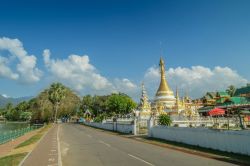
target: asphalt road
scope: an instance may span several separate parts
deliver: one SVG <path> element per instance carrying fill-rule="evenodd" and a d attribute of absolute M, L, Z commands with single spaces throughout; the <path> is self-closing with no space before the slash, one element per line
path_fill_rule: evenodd
<path fill-rule="evenodd" d="M 202 157 L 173 150 L 141 142 L 131 139 L 125 138 L 102 131 L 80 125 L 74 124 L 61 124 L 59 127 L 59 132 L 60 144 L 62 163 L 63 166 L 185 166 L 230 166 L 234 164 L 224 162 Z"/>

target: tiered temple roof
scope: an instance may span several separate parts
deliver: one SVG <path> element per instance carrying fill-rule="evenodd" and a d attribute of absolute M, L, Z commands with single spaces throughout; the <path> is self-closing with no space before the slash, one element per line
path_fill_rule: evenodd
<path fill-rule="evenodd" d="M 139 109 L 142 111 L 150 111 L 151 109 L 150 102 L 149 104 L 147 93 L 143 83 L 142 84 L 142 92 L 140 100 Z"/>

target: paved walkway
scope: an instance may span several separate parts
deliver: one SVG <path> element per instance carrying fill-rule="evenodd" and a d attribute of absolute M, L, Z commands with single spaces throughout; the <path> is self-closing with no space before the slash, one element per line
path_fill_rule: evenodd
<path fill-rule="evenodd" d="M 58 144 L 58 138 L 57 136 L 59 128 L 59 125 L 54 125 L 48 132 L 41 140 L 35 148 L 28 156 L 21 165 L 24 166 L 61 166 L 60 162 L 60 158 L 58 154 L 61 153 L 57 150 L 59 149 Z"/>
<path fill-rule="evenodd" d="M 33 136 L 39 131 L 37 130 L 33 131 L 32 131 L 28 133 L 27 133 L 24 135 L 12 141 L 10 141 L 4 144 L 0 145 L 0 157 L 6 156 L 7 155 L 13 151 L 16 146 L 18 146 L 18 145 L 26 140 L 27 140 Z"/>

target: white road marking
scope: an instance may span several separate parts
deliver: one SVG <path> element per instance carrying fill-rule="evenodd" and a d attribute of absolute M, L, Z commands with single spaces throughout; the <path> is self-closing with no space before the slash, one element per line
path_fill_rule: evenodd
<path fill-rule="evenodd" d="M 109 147 L 111 147 L 111 145 L 104 142 L 100 140 L 99 143 L 101 143 Z"/>
<path fill-rule="evenodd" d="M 154 166 L 154 165 L 140 158 L 130 154 L 128 154 L 129 156 L 133 158 L 143 162 L 149 165 Z"/>
<path fill-rule="evenodd" d="M 47 166 L 57 166 L 59 164 L 55 163 L 57 164 L 50 164 Z"/>
<path fill-rule="evenodd" d="M 92 136 L 90 135 L 86 135 L 90 138 L 92 138 Z"/>
<path fill-rule="evenodd" d="M 58 145 L 57 143 L 58 151 L 58 166 L 62 166 L 61 152 L 60 146 L 59 133 L 60 126 L 58 126 L 57 133 L 57 141 Z"/>
<path fill-rule="evenodd" d="M 56 159 L 54 158 L 48 158 L 50 159 L 47 161 L 52 162 Z"/>
<path fill-rule="evenodd" d="M 55 153 L 53 153 L 55 154 L 51 153 L 48 155 L 53 156 L 59 155 Z"/>
<path fill-rule="evenodd" d="M 53 149 L 49 151 L 54 152 L 57 151 Z"/>

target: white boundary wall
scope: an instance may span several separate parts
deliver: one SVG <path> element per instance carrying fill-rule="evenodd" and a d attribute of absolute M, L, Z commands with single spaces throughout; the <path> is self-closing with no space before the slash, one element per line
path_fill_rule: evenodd
<path fill-rule="evenodd" d="M 250 130 L 236 131 L 226 131 L 214 130 L 203 128 L 186 128 L 176 127 L 158 126 L 154 126 L 149 129 L 149 132 L 148 136 L 155 138 L 165 139 L 166 140 L 172 141 L 179 142 L 192 145 L 219 150 L 229 152 L 238 153 L 246 155 L 250 155 Z"/>
<path fill-rule="evenodd" d="M 115 123 L 104 123 L 88 122 L 82 122 L 86 125 L 94 127 L 103 129 L 107 130 L 116 131 L 123 133 L 130 133 L 135 134 L 134 125 L 130 124 L 125 124 L 119 123 L 113 122 Z"/>
<path fill-rule="evenodd" d="M 84 124 L 90 126 L 103 129 L 110 130 L 114 130 L 113 124 L 111 123 L 103 123 L 89 122 L 83 122 Z"/>

